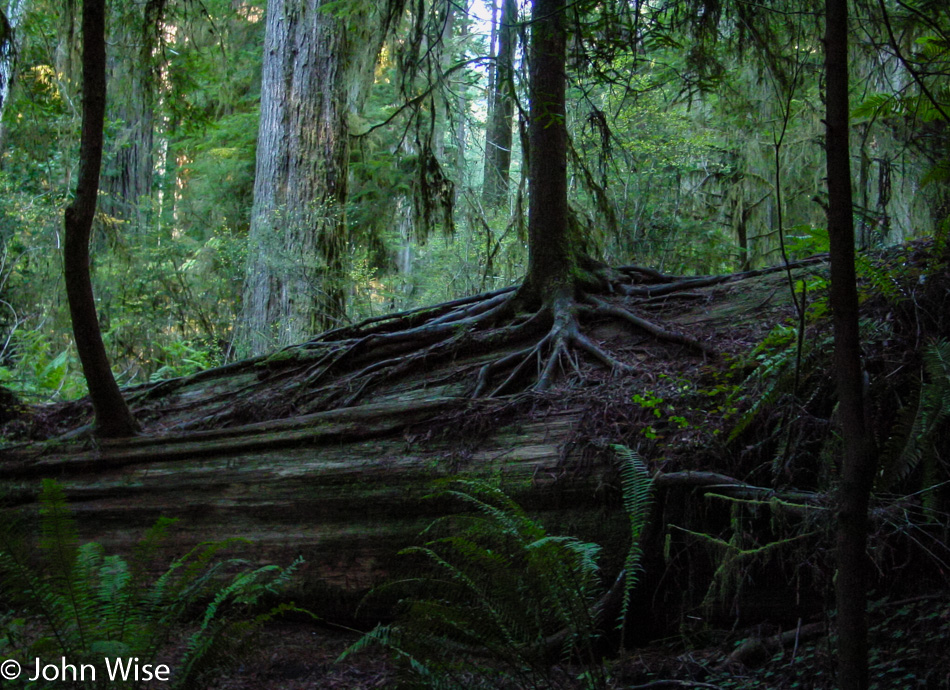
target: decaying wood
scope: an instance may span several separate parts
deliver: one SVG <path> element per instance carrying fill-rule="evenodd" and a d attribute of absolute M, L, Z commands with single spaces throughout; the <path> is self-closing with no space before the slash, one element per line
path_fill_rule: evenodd
<path fill-rule="evenodd" d="M 582 431 L 591 401 L 563 386 L 548 394 L 533 393 L 474 400 L 470 395 L 476 386 L 503 388 L 515 370 L 496 363 L 512 356 L 512 367 L 538 367 L 518 338 L 537 326 L 528 317 L 494 332 L 470 334 L 464 326 L 503 306 L 511 291 L 500 291 L 338 329 L 275 354 L 128 391 L 128 398 L 145 431 L 134 439 L 98 442 L 88 436 L 66 434 L 44 442 L 5 448 L 0 457 L 0 488 L 21 511 L 35 511 L 40 478 L 59 479 L 77 516 L 81 538 L 101 542 L 108 552 L 125 552 L 160 515 L 180 519 L 169 549 L 177 555 L 204 540 L 241 538 L 237 553 L 256 562 L 288 563 L 299 555 L 307 560 L 294 598 L 299 604 L 320 598 L 323 613 L 333 600 L 352 615 L 354 601 L 393 572 L 399 548 L 417 542 L 420 530 L 436 517 L 457 507 L 427 499 L 433 479 L 463 472 L 502 478 L 505 488 L 551 526 L 552 533 L 583 533 L 586 538 L 623 548 L 623 514 L 605 509 L 603 484 L 613 476 L 612 455 L 601 439 L 586 439 Z M 784 277 L 771 273 L 746 280 L 684 281 L 695 298 L 658 303 L 650 318 L 667 334 L 688 333 L 690 340 L 655 339 L 624 321 L 600 322 L 615 309 L 629 309 L 624 297 L 605 298 L 586 314 L 586 332 L 571 335 L 585 358 L 565 350 L 559 354 L 570 378 L 593 377 L 604 392 L 617 385 L 648 388 L 655 379 L 650 366 L 688 361 L 703 367 L 705 353 L 691 343 L 714 338 L 722 351 L 743 347 L 742 328 L 761 328 L 763 297 L 777 318 L 788 311 L 780 290 Z M 735 499 L 773 500 L 773 492 L 722 475 L 683 470 L 657 474 L 658 490 L 691 486 Z M 818 496 L 784 494 L 789 503 L 820 506 Z M 594 456 L 585 471 L 572 471 L 572 463 Z M 72 418 L 73 429 L 89 421 L 88 411 Z M 500 373 L 493 381 L 477 375 L 494 366 Z M 660 280 L 642 269 L 645 280 Z"/>

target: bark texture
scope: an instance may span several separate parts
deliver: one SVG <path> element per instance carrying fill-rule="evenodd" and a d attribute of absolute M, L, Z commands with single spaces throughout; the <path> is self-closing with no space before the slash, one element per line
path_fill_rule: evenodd
<path fill-rule="evenodd" d="M 76 345 L 95 411 L 97 434 L 106 437 L 126 436 L 135 432 L 136 424 L 115 382 L 102 340 L 89 271 L 89 237 L 96 209 L 103 145 L 103 130 L 106 96 L 105 64 L 105 13 L 104 0 L 86 0 L 83 4 L 82 22 L 83 40 L 83 112 L 79 176 L 74 202 L 65 210 L 64 272 L 66 288 Z"/>
<path fill-rule="evenodd" d="M 133 6 L 129 17 L 121 16 L 113 22 L 111 38 L 120 45 L 142 46 L 139 50 L 111 56 L 107 66 L 109 83 L 113 91 L 110 120 L 119 123 L 118 131 L 105 156 L 106 162 L 101 181 L 104 193 L 101 211 L 119 220 L 133 222 L 133 228 L 139 232 L 147 232 L 150 215 L 149 203 L 154 181 L 155 82 L 152 51 L 155 46 L 154 34 L 148 28 L 155 19 L 147 17 L 156 2 L 150 0 L 143 11 Z"/>
<path fill-rule="evenodd" d="M 28 0 L 8 0 L 0 8 L 0 151 L 3 144 L 3 114 L 9 98 L 10 92 L 15 75 L 17 55 L 22 41 L 22 35 L 19 30 L 19 26 L 28 6 Z"/>
<path fill-rule="evenodd" d="M 826 146 L 829 204 L 828 210 L 831 268 L 830 302 L 833 310 L 836 369 L 840 416 L 844 445 L 844 454 L 838 498 L 837 574 L 836 587 L 839 637 L 838 686 L 844 690 L 860 690 L 868 687 L 866 602 L 869 562 L 867 554 L 868 505 L 875 469 L 875 459 L 865 419 L 860 338 L 858 324 L 859 308 L 856 283 L 849 140 L 847 0 L 826 0 Z"/>
<path fill-rule="evenodd" d="M 529 177 L 529 256 L 528 273 L 521 292 L 528 302 L 552 298 L 573 299 L 573 281 L 575 277 L 576 249 L 569 235 L 567 193 L 567 132 L 565 118 L 566 62 L 566 38 L 563 0 L 535 0 L 533 4 L 530 54 Z"/>
<path fill-rule="evenodd" d="M 513 0 L 502 0 L 502 7 L 498 30 L 498 49 L 490 104 L 489 125 L 486 135 L 486 147 L 482 197 L 484 205 L 489 209 L 501 207 L 507 199 L 513 137 L 512 130 L 514 109 L 513 88 L 513 68 L 516 39 L 517 3 Z"/>
<path fill-rule="evenodd" d="M 347 196 L 347 166 L 349 155 L 348 111 L 358 108 L 393 12 L 385 3 L 365 3 L 344 15 L 340 9 L 326 10 L 323 0 L 272 0 L 267 6 L 260 123 L 251 228 L 249 266 L 244 296 L 243 345 L 247 353 L 258 354 L 275 345 L 285 345 L 340 322 L 345 314 L 345 278 L 347 242 L 344 208 Z"/>

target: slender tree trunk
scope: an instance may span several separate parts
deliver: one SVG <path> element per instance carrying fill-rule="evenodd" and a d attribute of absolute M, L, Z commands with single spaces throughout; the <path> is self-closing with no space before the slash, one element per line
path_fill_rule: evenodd
<path fill-rule="evenodd" d="M 828 211 L 831 263 L 830 299 L 834 318 L 835 362 L 844 448 L 844 456 L 838 495 L 837 578 L 836 582 L 838 631 L 839 635 L 838 684 L 844 690 L 862 690 L 868 687 L 866 606 L 868 561 L 867 552 L 867 513 L 875 466 L 875 459 L 865 420 L 858 320 L 859 308 L 856 286 L 849 139 L 847 0 L 826 0 L 826 149 L 829 202 Z"/>
<path fill-rule="evenodd" d="M 529 303 L 565 297 L 572 299 L 577 257 L 569 232 L 567 194 L 567 134 L 565 118 L 566 64 L 566 34 L 564 24 L 564 0 L 534 0 L 532 7 L 531 43 L 529 61 L 530 79 L 529 152 L 529 220 L 528 224 L 529 250 L 528 274 L 522 287 L 522 295 Z"/>
<path fill-rule="evenodd" d="M 515 0 L 502 0 L 502 9 L 498 31 L 499 41 L 493 92 L 490 102 L 489 125 L 486 134 L 486 149 L 483 184 L 483 202 L 487 208 L 498 208 L 507 201 L 513 136 L 512 131 L 514 108 L 513 87 L 513 69 L 516 39 L 517 4 Z"/>
<path fill-rule="evenodd" d="M 103 131 L 106 97 L 105 62 L 105 13 L 104 0 L 84 0 L 82 12 L 83 56 L 83 110 L 79 177 L 74 200 L 65 212 L 64 270 L 67 297 L 78 352 L 95 412 L 97 434 L 106 437 L 128 436 L 134 433 L 136 424 L 117 386 L 104 348 L 97 316 L 89 269 L 89 239 L 96 208 L 103 147 Z"/>
<path fill-rule="evenodd" d="M 446 129 L 450 122 L 452 102 L 450 93 L 443 96 L 437 96 L 433 99 L 435 116 L 433 139 L 433 150 L 437 159 L 441 161 L 445 160 Z M 438 48 L 439 56 L 439 69 L 442 74 L 446 73 L 450 67 L 455 57 L 451 48 L 455 24 L 459 17 L 459 13 L 454 3 L 449 3 L 446 7 Z"/>
<path fill-rule="evenodd" d="M 266 21 L 260 122 L 250 238 L 250 253 L 241 330 L 243 350 L 256 355 L 276 345 L 286 345 L 341 321 L 345 316 L 345 290 L 348 241 L 344 213 L 346 199 L 349 150 L 348 111 L 359 107 L 391 17 L 398 15 L 383 3 L 369 3 L 345 18 L 323 8 L 323 0 L 269 0 Z"/>
<path fill-rule="evenodd" d="M 458 171 L 458 183 L 455 187 L 456 196 L 461 185 L 466 184 L 464 171 L 466 170 L 466 140 L 467 136 L 466 123 L 466 116 L 468 109 L 466 91 L 462 89 L 457 90 L 455 105 L 457 116 L 454 135 L 455 139 L 455 152 L 454 169 Z M 469 27 L 471 20 L 467 14 L 470 3 L 467 3 L 461 15 L 457 20 L 463 45 L 469 33 Z"/>

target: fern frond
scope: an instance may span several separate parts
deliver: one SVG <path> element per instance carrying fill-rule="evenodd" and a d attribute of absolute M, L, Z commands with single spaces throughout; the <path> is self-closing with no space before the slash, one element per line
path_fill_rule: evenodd
<path fill-rule="evenodd" d="M 441 492 L 440 496 L 450 496 L 470 505 L 481 512 L 505 532 L 513 536 L 518 535 L 526 531 L 533 531 L 537 532 L 535 523 L 529 519 L 521 508 L 500 489 L 484 482 L 473 480 L 458 480 L 454 482 L 460 489 L 448 489 Z"/>
<path fill-rule="evenodd" d="M 794 372 L 797 352 L 793 342 L 772 355 L 765 357 L 737 390 L 736 396 L 740 390 L 748 389 L 757 383 L 765 382 L 764 387 L 755 393 L 753 404 L 736 420 L 728 437 L 729 442 L 733 441 L 747 429 L 758 416 L 764 408 L 774 404 L 783 396 L 793 391 L 795 379 Z"/>
<path fill-rule="evenodd" d="M 122 558 L 116 555 L 102 557 L 98 569 L 98 589 L 96 593 L 100 635 L 110 641 L 122 641 L 130 625 L 129 617 L 134 608 L 129 566 Z"/>
<path fill-rule="evenodd" d="M 46 581 L 38 576 L 32 568 L 16 559 L 12 552 L 5 550 L 0 552 L 0 590 L 8 594 L 10 602 L 25 605 L 31 610 L 39 613 L 45 622 L 49 633 L 55 641 L 58 648 L 63 654 L 73 654 L 78 648 L 71 634 L 72 628 L 68 612 L 68 603 L 59 591 L 55 589 Z"/>
<path fill-rule="evenodd" d="M 44 554 L 49 574 L 56 583 L 68 588 L 72 576 L 79 547 L 78 533 L 67 506 L 64 492 L 60 484 L 54 480 L 43 479 L 40 497 L 40 549 Z"/>
<path fill-rule="evenodd" d="M 198 630 L 190 636 L 186 644 L 186 651 L 178 670 L 179 678 L 177 682 L 180 687 L 198 687 L 197 683 L 207 668 L 216 666 L 239 642 L 275 616 L 289 610 L 297 610 L 291 605 L 276 607 L 249 620 L 235 620 L 222 613 L 226 605 L 236 605 L 245 610 L 256 605 L 265 595 L 274 593 L 285 585 L 304 560 L 299 557 L 288 567 L 269 565 L 235 575 L 230 583 L 220 588 L 206 607 Z"/>
<path fill-rule="evenodd" d="M 889 269 L 880 267 L 870 260 L 867 255 L 862 253 L 855 256 L 855 266 L 859 275 L 869 281 L 887 301 L 896 304 L 907 298 L 905 291 L 900 282 L 900 274 L 897 269 Z"/>
<path fill-rule="evenodd" d="M 483 614 L 494 624 L 496 630 L 508 645 L 517 646 L 517 642 L 495 600 L 490 589 L 491 581 L 479 582 L 467 572 L 466 568 L 449 561 L 432 549 L 425 547 L 414 547 L 413 551 L 424 555 L 435 565 L 444 572 L 455 582 L 467 591 L 469 600 L 481 610 Z"/>
<path fill-rule="evenodd" d="M 900 102 L 894 94 L 890 93 L 879 93 L 870 94 L 859 104 L 853 108 L 851 114 L 855 121 L 875 119 L 881 117 L 886 117 L 894 115 L 898 113 L 900 108 Z"/>
<path fill-rule="evenodd" d="M 925 480 L 939 481 L 936 469 L 937 457 L 936 450 L 937 436 L 945 427 L 950 416 L 950 341 L 938 340 L 929 344 L 922 353 L 923 369 L 917 404 L 911 416 L 906 412 L 901 415 L 885 449 L 878 486 L 882 490 L 892 490 L 918 467 L 924 465 Z"/>
<path fill-rule="evenodd" d="M 246 620 L 242 615 L 257 605 L 263 597 L 279 593 L 303 560 L 299 558 L 286 568 L 264 566 L 249 571 L 244 560 L 214 560 L 217 554 L 236 540 L 203 544 L 174 562 L 150 587 L 147 583 L 147 567 L 172 521 L 160 520 L 136 547 L 136 559 L 131 567 L 120 556 L 106 556 L 101 546 L 95 543 L 78 544 L 77 532 L 60 485 L 44 480 L 40 500 L 40 542 L 44 568 L 37 571 L 7 532 L 0 533 L 0 589 L 14 604 L 40 614 L 46 630 L 27 651 L 34 656 L 45 655 L 52 649 L 77 661 L 88 657 L 137 657 L 150 661 L 179 626 L 186 610 L 196 602 L 211 597 L 200 629 L 187 646 L 183 672 L 176 680 L 179 687 L 203 687 L 195 679 L 224 658 L 223 654 L 268 620 L 293 606 L 287 604 Z M 222 587 L 223 571 L 236 567 L 242 570 Z"/>
<path fill-rule="evenodd" d="M 88 612 L 90 595 L 88 574 L 86 570 L 87 561 L 79 559 L 80 550 L 77 529 L 67 505 L 64 491 L 59 483 L 50 479 L 42 479 L 40 498 L 40 548 L 44 557 L 47 577 L 52 587 L 60 596 L 60 602 L 68 607 L 69 612 L 64 618 L 74 623 L 75 644 L 80 649 L 87 649 Z M 84 555 L 84 559 L 91 557 L 91 553 L 88 549 Z"/>
<path fill-rule="evenodd" d="M 391 583 L 375 590 L 410 589 L 411 595 L 400 599 L 401 613 L 394 626 L 377 628 L 348 650 L 346 656 L 374 643 L 388 647 L 413 678 L 413 686 L 471 688 L 471 672 L 485 655 L 493 660 L 483 679 L 493 678 L 499 687 L 549 687 L 551 652 L 569 654 L 583 648 L 589 656 L 600 618 L 598 595 L 603 588 L 597 561 L 601 547 L 572 537 L 548 535 L 543 526 L 496 486 L 475 480 L 442 481 L 443 488 L 434 496 L 454 498 L 476 514 L 436 519 L 422 534 L 443 533 L 421 546 L 406 548 L 400 553 L 417 556 L 426 575 Z"/>
<path fill-rule="evenodd" d="M 451 684 L 446 674 L 437 672 L 427 663 L 405 648 L 404 632 L 397 626 L 387 625 L 377 625 L 374 629 L 368 632 L 342 652 L 336 661 L 340 662 L 355 654 L 374 646 L 382 647 L 395 655 L 398 660 L 407 665 L 416 679 L 420 682 L 421 686 L 435 690 L 456 690 L 457 686 Z"/>
<path fill-rule="evenodd" d="M 621 445 L 613 445 L 613 449 L 617 454 L 620 461 L 620 472 L 623 495 L 624 507 L 629 519 L 630 529 L 630 543 L 624 564 L 625 577 L 623 587 L 621 609 L 617 624 L 621 631 L 628 614 L 632 594 L 639 580 L 639 576 L 642 571 L 642 540 L 643 532 L 649 521 L 649 515 L 652 503 L 653 479 L 645 463 L 636 451 Z"/>

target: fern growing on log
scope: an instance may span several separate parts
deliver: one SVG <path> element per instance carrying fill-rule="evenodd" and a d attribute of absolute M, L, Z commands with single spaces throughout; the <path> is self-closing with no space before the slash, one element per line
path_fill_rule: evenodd
<path fill-rule="evenodd" d="M 630 543 L 624 563 L 622 601 L 620 613 L 617 624 L 622 629 L 627 617 L 632 593 L 642 572 L 642 534 L 648 523 L 653 483 L 649 470 L 637 452 L 625 446 L 615 445 L 611 446 L 617 454 L 620 461 L 620 474 L 623 492 L 624 509 L 629 519 L 630 529 Z"/>
<path fill-rule="evenodd" d="M 648 518 L 652 479 L 640 457 L 628 448 L 615 447 L 620 459 L 624 506 L 630 520 L 631 544 L 623 571 L 609 590 L 604 586 L 598 561 L 601 547 L 569 536 L 553 536 L 499 488 L 479 480 L 455 479 L 434 496 L 455 499 L 473 510 L 471 514 L 447 516 L 435 520 L 422 534 L 437 536 L 421 546 L 411 547 L 401 553 L 418 557 L 424 570 L 420 577 L 395 582 L 376 590 L 375 595 L 394 590 L 405 594 L 399 603 L 400 612 L 394 624 L 375 628 L 344 652 L 341 659 L 375 644 L 390 650 L 414 687 L 443 688 L 495 687 L 557 687 L 562 680 L 552 663 L 572 656 L 589 664 L 589 687 L 605 687 L 607 678 L 595 648 L 607 626 L 606 621 L 620 609 L 618 627 L 623 625 L 632 590 L 639 578 L 641 554 L 638 542 Z"/>
<path fill-rule="evenodd" d="M 36 658 L 61 656 L 74 665 L 89 663 L 100 669 L 96 677 L 107 678 L 102 659 L 137 658 L 140 664 L 150 663 L 187 623 L 196 606 L 204 606 L 198 630 L 187 639 L 184 655 L 171 671 L 173 688 L 201 687 L 202 679 L 228 662 L 227 654 L 270 618 L 294 607 L 287 604 L 251 618 L 247 614 L 266 596 L 279 592 L 302 561 L 298 560 L 285 569 L 274 565 L 250 569 L 247 562 L 236 559 L 218 559 L 218 554 L 234 540 L 205 543 L 175 561 L 154 582 L 148 575 L 149 564 L 155 559 L 173 521 L 162 517 L 137 544 L 130 562 L 117 555 L 106 555 L 102 547 L 94 542 L 79 544 L 76 527 L 59 483 L 44 479 L 40 499 L 40 562 L 31 561 L 24 546 L 8 532 L 0 533 L 0 595 L 28 616 L 34 616 L 39 633 L 26 634 L 23 619 L 5 621 L 6 629 L 0 639 L 0 653 L 28 665 Z M 138 687 L 141 683 L 130 681 L 119 687 Z"/>

